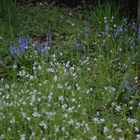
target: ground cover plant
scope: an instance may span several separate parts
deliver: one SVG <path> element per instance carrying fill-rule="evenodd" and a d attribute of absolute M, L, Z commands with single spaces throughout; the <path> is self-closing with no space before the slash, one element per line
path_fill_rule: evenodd
<path fill-rule="evenodd" d="M 99 6 L 94 8 L 91 13 L 85 12 L 84 15 L 80 9 L 76 9 L 72 10 L 65 8 L 60 9 L 56 7 L 51 7 L 47 8 L 42 4 L 35 7 L 28 6 L 20 7 L 19 21 L 20 25 L 13 33 L 14 29 L 10 30 L 10 36 L 5 30 L 5 25 L 1 24 L 0 28 L 1 32 L 0 43 L 1 46 L 0 51 L 0 139 L 40 140 L 66 140 L 123 140 L 140 140 L 140 93 L 139 89 L 140 71 L 139 67 L 140 61 L 140 29 L 134 21 L 129 21 L 125 18 L 119 17 L 119 13 L 114 10 L 111 5 Z"/>

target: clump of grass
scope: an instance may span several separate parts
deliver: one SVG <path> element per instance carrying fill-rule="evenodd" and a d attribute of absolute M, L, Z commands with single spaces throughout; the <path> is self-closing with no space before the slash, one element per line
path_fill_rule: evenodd
<path fill-rule="evenodd" d="M 15 28 L 16 27 L 20 26 L 19 25 L 19 18 L 18 20 L 19 16 L 19 12 L 18 9 L 16 5 L 16 1 L 14 0 L 10 0 L 6 1 L 2 0 L 0 1 L 0 5 L 1 11 L 0 11 L 2 16 L 2 20 L 6 26 L 5 30 L 6 29 L 10 32 L 12 32 L 12 30 L 16 31 Z"/>

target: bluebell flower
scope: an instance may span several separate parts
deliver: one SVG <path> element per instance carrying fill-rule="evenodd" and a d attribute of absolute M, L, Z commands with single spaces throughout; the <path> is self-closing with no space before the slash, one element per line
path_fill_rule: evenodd
<path fill-rule="evenodd" d="M 132 28 L 133 29 L 137 31 L 137 26 L 136 22 L 132 22 L 131 26 Z"/>
<path fill-rule="evenodd" d="M 45 42 L 45 45 L 48 46 L 50 42 L 52 37 L 51 30 L 49 29 Z"/>
<path fill-rule="evenodd" d="M 124 23 L 125 27 L 126 27 L 128 23 L 127 18 L 124 18 L 123 22 L 124 20 Z"/>
<path fill-rule="evenodd" d="M 140 25 L 138 28 L 138 36 L 140 39 Z"/>
<path fill-rule="evenodd" d="M 122 31 L 122 27 L 120 26 L 119 26 L 115 28 L 114 33 L 114 37 L 116 38 Z"/>
<path fill-rule="evenodd" d="M 106 22 L 105 29 L 105 33 L 107 33 L 109 29 L 109 24 L 110 23 Z"/>
<path fill-rule="evenodd" d="M 44 43 L 40 45 L 40 51 L 43 57 L 44 55 L 45 57 L 47 50 L 47 49 Z"/>
<path fill-rule="evenodd" d="M 124 18 L 123 23 L 124 21 L 124 29 L 127 30 L 128 22 L 127 18 Z"/>
<path fill-rule="evenodd" d="M 80 50 L 81 46 L 80 40 L 79 42 L 78 40 L 74 47 L 78 50 Z"/>
<path fill-rule="evenodd" d="M 87 45 L 83 44 L 82 45 L 82 51 L 84 51 L 85 52 L 87 48 Z"/>
<path fill-rule="evenodd" d="M 87 47 L 87 46 L 79 41 L 77 41 L 77 42 L 74 46 L 74 48 L 80 51 L 86 51 Z"/>
<path fill-rule="evenodd" d="M 131 89 L 130 84 L 130 77 L 129 75 L 126 79 L 125 84 L 125 88 L 127 91 L 127 93 L 130 93 Z"/>
<path fill-rule="evenodd" d="M 29 44 L 30 40 L 29 41 L 29 36 L 26 37 L 26 39 L 23 39 L 19 34 L 18 39 L 19 45 L 20 49 L 19 49 L 21 52 L 22 54 L 24 52 Z"/>
<path fill-rule="evenodd" d="M 132 36 L 130 43 L 130 48 L 134 48 L 135 46 L 135 41 L 133 37 Z"/>
<path fill-rule="evenodd" d="M 84 23 L 83 33 L 85 37 L 88 37 L 90 30 L 90 25 L 89 21 L 85 20 Z"/>
<path fill-rule="evenodd" d="M 14 42 L 10 42 L 10 54 L 14 55 L 15 53 L 16 55 L 17 51 L 14 45 Z"/>
<path fill-rule="evenodd" d="M 103 36 L 101 35 L 103 34 L 99 33 L 98 29 L 96 29 L 96 35 L 99 37 Z"/>

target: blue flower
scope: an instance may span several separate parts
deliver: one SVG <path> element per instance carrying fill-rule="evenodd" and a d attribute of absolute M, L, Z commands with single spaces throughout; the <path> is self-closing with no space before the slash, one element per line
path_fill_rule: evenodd
<path fill-rule="evenodd" d="M 45 45 L 48 46 L 50 42 L 52 37 L 51 30 L 49 29 L 45 42 Z"/>
<path fill-rule="evenodd" d="M 137 31 L 137 26 L 136 22 L 132 22 L 131 26 L 132 28 L 133 29 Z"/>
<path fill-rule="evenodd" d="M 19 50 L 23 53 L 29 44 L 30 40 L 29 41 L 29 36 L 26 37 L 26 39 L 23 39 L 20 34 L 18 37 L 18 40 L 20 49 Z"/>
<path fill-rule="evenodd" d="M 131 89 L 130 84 L 130 77 L 129 75 L 126 79 L 125 84 L 125 88 L 127 91 L 127 93 L 130 93 Z"/>
<path fill-rule="evenodd" d="M 17 51 L 14 45 L 14 42 L 10 42 L 10 54 L 14 55 L 15 53 L 16 55 Z"/>
<path fill-rule="evenodd" d="M 130 48 L 134 48 L 135 46 L 135 41 L 133 37 L 132 36 L 130 43 Z"/>
<path fill-rule="evenodd" d="M 124 25 L 126 28 L 128 23 L 127 18 L 124 18 L 123 22 L 124 20 Z"/>
<path fill-rule="evenodd" d="M 105 29 L 105 33 L 107 33 L 109 29 L 109 24 L 110 23 L 106 22 Z"/>
<path fill-rule="evenodd" d="M 90 23 L 86 20 L 85 19 L 84 24 L 83 33 L 85 37 L 88 37 L 90 30 Z"/>
<path fill-rule="evenodd" d="M 138 28 L 138 36 L 140 39 L 140 25 Z"/>
<path fill-rule="evenodd" d="M 76 41 L 78 42 L 74 45 L 74 48 L 80 51 L 86 51 L 87 47 L 84 43 L 79 42 L 81 41 Z"/>
<path fill-rule="evenodd" d="M 47 48 L 46 48 L 44 43 L 43 43 L 39 45 L 38 48 L 42 55 L 43 56 L 45 56 L 47 51 Z"/>
<path fill-rule="evenodd" d="M 74 47 L 78 50 L 80 50 L 81 44 L 78 40 Z"/>
<path fill-rule="evenodd" d="M 116 27 L 116 29 L 114 31 L 114 37 L 116 38 L 122 31 L 122 27 L 120 26 Z"/>

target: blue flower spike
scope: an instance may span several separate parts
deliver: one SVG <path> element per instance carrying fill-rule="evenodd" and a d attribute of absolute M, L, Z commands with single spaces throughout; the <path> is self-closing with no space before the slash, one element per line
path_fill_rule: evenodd
<path fill-rule="evenodd" d="M 48 46 L 49 45 L 52 38 L 51 28 L 49 27 L 48 33 L 45 41 L 45 46 Z"/>
<path fill-rule="evenodd" d="M 109 24 L 110 23 L 106 22 L 105 29 L 105 33 L 107 33 L 109 29 Z"/>
<path fill-rule="evenodd" d="M 137 32 L 137 27 L 138 29 L 136 22 L 133 21 L 131 25 L 132 29 L 136 30 Z"/>
<path fill-rule="evenodd" d="M 84 23 L 83 33 L 85 37 L 88 37 L 89 35 L 90 29 L 90 25 L 89 21 L 85 20 Z"/>
<path fill-rule="evenodd" d="M 17 51 L 14 45 L 14 42 L 11 41 L 10 44 L 10 54 L 12 55 L 16 54 Z"/>
<path fill-rule="evenodd" d="M 140 25 L 138 28 L 138 38 L 140 38 Z"/>
<path fill-rule="evenodd" d="M 126 89 L 128 94 L 129 94 L 131 90 L 130 83 L 130 77 L 129 75 L 126 79 L 125 84 L 125 89 Z"/>

